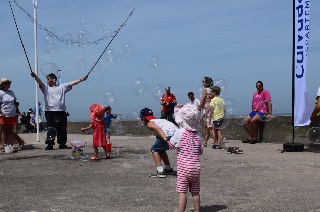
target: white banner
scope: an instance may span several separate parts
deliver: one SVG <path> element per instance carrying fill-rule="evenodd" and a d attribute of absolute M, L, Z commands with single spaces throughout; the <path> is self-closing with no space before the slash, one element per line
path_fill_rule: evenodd
<path fill-rule="evenodd" d="M 295 28 L 294 63 L 295 67 L 294 76 L 294 83 L 295 87 L 294 96 L 294 126 L 304 126 L 309 124 L 310 122 L 309 118 L 311 114 L 314 107 L 314 104 L 309 100 L 306 88 L 306 68 L 308 48 L 310 32 L 310 0 L 295 0 Z"/>

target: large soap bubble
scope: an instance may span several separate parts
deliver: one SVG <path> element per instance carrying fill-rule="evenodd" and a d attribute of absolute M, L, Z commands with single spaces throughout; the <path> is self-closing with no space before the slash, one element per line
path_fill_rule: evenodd
<path fill-rule="evenodd" d="M 222 78 L 217 78 L 219 79 L 215 79 L 214 82 L 214 86 L 219 86 L 221 90 L 220 95 L 222 96 L 226 94 L 228 90 L 228 84 L 226 80 Z"/>
<path fill-rule="evenodd" d="M 155 57 L 152 57 L 150 62 L 152 67 L 154 68 L 158 68 L 160 65 L 160 58 L 157 56 L 153 56 Z"/>
<path fill-rule="evenodd" d="M 51 73 L 56 74 L 59 69 L 57 65 L 54 63 L 45 63 L 40 66 L 40 71 L 45 77 L 49 74 Z"/>
<path fill-rule="evenodd" d="M 112 91 L 107 91 L 103 96 L 103 100 L 107 105 L 111 105 L 115 103 L 117 101 L 116 94 Z"/>
<path fill-rule="evenodd" d="M 160 101 L 162 96 L 163 96 L 165 88 L 165 86 L 161 84 L 157 84 L 153 87 L 152 92 L 152 96 L 153 96 L 155 100 L 159 102 Z"/>
<path fill-rule="evenodd" d="M 226 112 L 226 116 L 233 116 L 237 115 L 237 114 L 239 107 L 238 103 L 235 99 L 231 98 L 227 98 L 223 101 L 225 101 Z"/>
<path fill-rule="evenodd" d="M 144 92 L 146 88 L 145 82 L 144 79 L 140 78 L 136 79 L 133 83 L 132 88 L 133 93 L 137 95 L 139 95 L 143 93 L 144 93 Z"/>
<path fill-rule="evenodd" d="M 83 20 L 82 20 L 80 24 L 81 28 L 86 28 L 87 26 L 87 21 Z"/>

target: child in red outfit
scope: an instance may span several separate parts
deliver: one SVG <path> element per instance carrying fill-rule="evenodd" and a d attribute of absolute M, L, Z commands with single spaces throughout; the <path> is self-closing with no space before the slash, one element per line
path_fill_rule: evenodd
<path fill-rule="evenodd" d="M 85 128 L 81 128 L 82 133 L 83 132 L 92 128 L 93 128 L 93 140 L 94 156 L 90 157 L 91 160 L 99 160 L 98 153 L 98 147 L 103 147 L 104 150 L 106 154 L 106 159 L 110 158 L 110 156 L 107 152 L 106 145 L 106 136 L 105 129 L 106 123 L 104 119 L 105 107 L 101 105 L 97 104 L 92 104 L 90 107 L 90 116 L 92 119 L 89 126 Z"/>

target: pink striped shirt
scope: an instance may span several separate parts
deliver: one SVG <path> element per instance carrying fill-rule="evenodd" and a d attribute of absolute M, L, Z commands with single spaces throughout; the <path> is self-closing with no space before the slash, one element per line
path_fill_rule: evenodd
<path fill-rule="evenodd" d="M 203 152 L 203 147 L 201 138 L 197 131 L 190 131 L 183 129 L 178 129 L 171 138 L 169 144 L 170 149 L 177 149 L 177 181 L 176 188 L 178 192 L 187 192 L 188 186 L 190 192 L 200 192 L 200 171 L 201 165 L 200 160 L 200 156 Z"/>

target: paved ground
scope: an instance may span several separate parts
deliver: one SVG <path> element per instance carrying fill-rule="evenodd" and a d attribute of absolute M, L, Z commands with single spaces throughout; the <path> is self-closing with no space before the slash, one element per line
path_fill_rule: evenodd
<path fill-rule="evenodd" d="M 155 178 L 149 178 L 148 174 L 155 170 L 154 164 L 149 151 L 154 139 L 153 137 L 131 137 L 123 136 L 113 137 L 113 159 L 103 159 L 99 162 L 90 162 L 86 160 L 73 160 L 67 157 L 71 155 L 71 149 L 47 151 L 43 150 L 45 146 L 44 141 L 36 142 L 36 134 L 21 134 L 27 144 L 24 150 L 11 154 L 0 153 L 0 211 L 101 211 L 119 212 L 126 211 L 134 212 L 149 211 L 169 212 L 177 210 L 177 194 L 175 190 L 176 176 L 169 176 L 165 179 Z M 244 154 L 228 154 L 222 150 L 216 150 L 206 147 L 202 157 L 201 188 L 201 211 L 320 211 L 320 170 L 319 154 L 311 152 L 288 153 L 290 152 L 281 153 L 282 144 L 259 143 L 254 145 L 243 144 L 239 141 L 230 141 L 229 146 L 238 146 L 244 150 Z M 91 135 L 82 135 L 70 134 L 67 139 L 72 140 L 82 139 L 88 142 L 84 150 L 84 154 L 90 154 L 94 151 L 91 147 Z M 176 152 L 172 150 L 168 154 L 175 169 L 176 160 L 175 156 Z M 191 195 L 189 195 L 187 211 L 193 211 Z"/>

